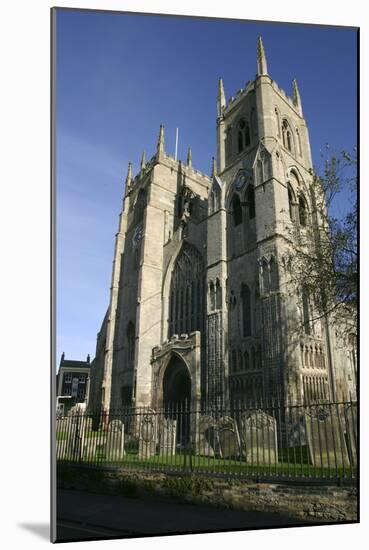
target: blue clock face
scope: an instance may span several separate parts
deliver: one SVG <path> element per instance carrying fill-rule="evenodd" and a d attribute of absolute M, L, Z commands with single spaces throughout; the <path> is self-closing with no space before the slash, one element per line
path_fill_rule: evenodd
<path fill-rule="evenodd" d="M 243 186 L 246 180 L 246 176 L 243 174 L 239 174 L 241 175 L 238 175 L 235 181 L 235 185 L 236 189 L 241 189 Z"/>

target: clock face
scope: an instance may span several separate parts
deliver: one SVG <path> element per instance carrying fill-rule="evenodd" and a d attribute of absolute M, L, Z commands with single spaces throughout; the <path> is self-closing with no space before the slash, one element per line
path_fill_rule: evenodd
<path fill-rule="evenodd" d="M 134 233 L 132 239 L 132 241 L 133 247 L 139 246 L 138 245 L 142 237 L 143 231 L 143 227 L 142 223 L 135 228 Z"/>
<path fill-rule="evenodd" d="M 243 186 L 246 180 L 246 178 L 245 174 L 242 174 L 238 175 L 235 181 L 235 185 L 236 189 L 241 189 Z"/>

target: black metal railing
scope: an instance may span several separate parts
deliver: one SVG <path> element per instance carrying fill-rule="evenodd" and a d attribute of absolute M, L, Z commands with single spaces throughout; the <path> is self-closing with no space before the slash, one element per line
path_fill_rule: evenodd
<path fill-rule="evenodd" d="M 275 402 L 250 405 L 235 402 L 230 408 L 219 408 L 204 406 L 192 408 L 185 403 L 179 403 L 155 411 L 149 408 L 123 408 L 95 414 L 77 413 L 56 420 L 57 460 L 95 465 L 107 465 L 139 470 L 167 472 L 188 472 L 233 477 L 276 479 L 354 480 L 357 475 L 357 402 L 351 401 L 285 406 Z"/>

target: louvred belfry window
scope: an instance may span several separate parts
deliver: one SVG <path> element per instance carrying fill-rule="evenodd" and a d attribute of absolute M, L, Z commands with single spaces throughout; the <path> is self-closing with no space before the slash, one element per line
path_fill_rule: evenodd
<path fill-rule="evenodd" d="M 203 264 L 201 256 L 197 249 L 188 243 L 184 243 L 175 263 L 173 271 L 170 290 L 169 319 L 169 337 L 175 334 L 189 333 L 196 330 L 203 331 L 204 291 L 204 275 Z"/>

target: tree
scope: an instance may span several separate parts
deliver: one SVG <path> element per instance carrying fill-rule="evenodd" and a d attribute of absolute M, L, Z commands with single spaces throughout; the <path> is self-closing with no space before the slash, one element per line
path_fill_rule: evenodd
<path fill-rule="evenodd" d="M 302 323 L 306 327 L 308 322 L 313 323 L 319 319 L 328 317 L 335 322 L 337 327 L 348 334 L 356 334 L 357 328 L 357 164 L 356 149 L 352 152 L 342 151 L 339 155 L 330 153 L 328 145 L 322 155 L 324 162 L 323 174 L 315 174 L 309 191 L 310 197 L 311 213 L 307 213 L 302 202 L 296 202 L 295 218 L 290 239 L 292 245 L 288 254 L 287 269 L 292 287 L 300 293 L 303 312 Z M 308 300 L 310 311 L 306 317 L 306 300 Z"/>

